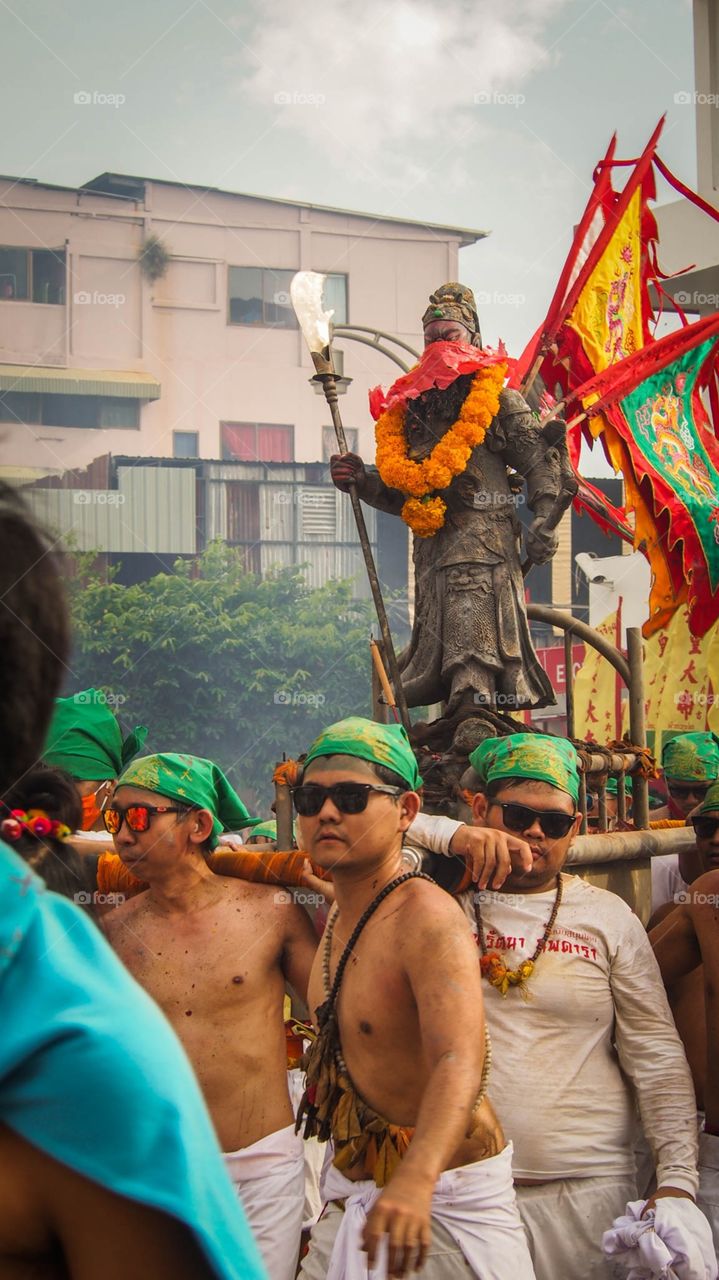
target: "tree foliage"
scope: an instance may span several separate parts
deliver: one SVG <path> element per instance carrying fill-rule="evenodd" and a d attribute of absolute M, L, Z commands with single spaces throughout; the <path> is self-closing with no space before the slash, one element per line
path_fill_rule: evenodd
<path fill-rule="evenodd" d="M 260 581 L 245 570 L 239 551 L 215 542 L 194 562 L 178 561 L 172 574 L 162 573 L 142 583 L 125 586 L 92 570 L 92 557 L 81 558 L 68 588 L 74 625 L 74 649 L 66 694 L 92 686 L 104 691 L 126 729 L 139 722 L 150 726 L 145 751 L 180 751 L 212 758 L 227 772 L 247 804 L 266 815 L 272 798 L 271 775 L 276 761 L 302 752 L 324 725 L 350 714 L 371 715 L 369 633 L 373 615 L 369 603 L 352 601 L 350 583 L 333 582 L 317 590 L 308 589 L 300 569 L 286 569 Z"/>

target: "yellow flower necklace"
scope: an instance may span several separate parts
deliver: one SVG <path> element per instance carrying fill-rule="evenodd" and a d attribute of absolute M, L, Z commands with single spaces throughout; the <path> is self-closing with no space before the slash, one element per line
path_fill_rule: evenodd
<path fill-rule="evenodd" d="M 506 996 L 510 986 L 516 986 L 523 992 L 534 971 L 536 961 L 545 949 L 555 923 L 562 898 L 563 882 L 558 872 L 555 901 L 548 922 L 531 958 L 524 961 L 515 969 L 508 969 L 499 951 L 487 951 L 486 942 L 479 903 L 479 894 L 475 898 L 475 914 L 481 951 L 480 966 L 481 974 L 493 986 L 497 988 L 502 996 Z"/>
<path fill-rule="evenodd" d="M 431 537 L 444 525 L 446 504 L 436 491 L 446 489 L 457 475 L 463 473 L 474 448 L 481 444 L 499 408 L 499 397 L 507 372 L 507 364 L 493 364 L 477 370 L 457 420 L 437 443 L 427 458 L 420 462 L 407 458 L 408 444 L 405 432 L 406 407 L 402 405 L 386 410 L 375 423 L 376 463 L 381 478 L 387 486 L 408 495 L 401 512 L 402 518 L 418 537 Z"/>

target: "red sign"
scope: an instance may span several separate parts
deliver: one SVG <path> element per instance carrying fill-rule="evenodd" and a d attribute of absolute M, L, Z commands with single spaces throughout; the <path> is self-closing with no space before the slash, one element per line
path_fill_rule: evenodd
<path fill-rule="evenodd" d="M 549 678 L 555 693 L 561 694 L 566 692 L 565 650 L 563 645 L 540 648 L 536 650 L 539 661 Z M 584 660 L 586 647 L 582 644 L 574 644 L 572 648 L 572 655 L 573 673 L 575 677 Z"/>

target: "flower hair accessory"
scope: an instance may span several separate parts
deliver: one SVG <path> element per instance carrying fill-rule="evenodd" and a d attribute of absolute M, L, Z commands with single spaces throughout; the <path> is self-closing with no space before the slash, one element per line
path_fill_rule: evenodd
<path fill-rule="evenodd" d="M 38 809 L 33 809 L 26 811 L 19 809 L 11 809 L 7 817 L 0 821 L 0 838 L 16 843 L 23 835 L 29 835 L 38 839 L 49 837 L 54 839 L 67 840 L 72 833 L 69 827 L 58 820 L 50 818 L 44 810 Z"/>

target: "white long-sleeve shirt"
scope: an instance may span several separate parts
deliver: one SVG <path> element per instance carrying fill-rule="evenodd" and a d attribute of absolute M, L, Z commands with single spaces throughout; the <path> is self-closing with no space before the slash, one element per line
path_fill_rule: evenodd
<path fill-rule="evenodd" d="M 547 1180 L 632 1173 L 635 1114 L 633 1084 L 645 1133 L 656 1161 L 658 1185 L 697 1192 L 697 1145 L 695 1100 L 688 1064 L 669 1009 L 657 963 L 642 924 L 619 897 L 565 873 L 561 907 L 546 950 L 539 958 L 525 991 L 512 987 L 504 998 L 490 983 L 484 983 L 485 1007 L 494 1050 L 490 1097 L 515 1151 L 514 1177 Z M 499 950 L 510 969 L 532 955 L 550 917 L 556 890 L 552 890 L 528 895 L 483 890 L 479 895 L 487 948 Z M 474 888 L 458 898 L 475 932 Z"/>

